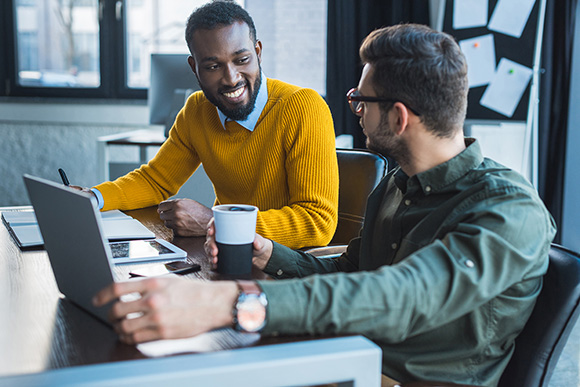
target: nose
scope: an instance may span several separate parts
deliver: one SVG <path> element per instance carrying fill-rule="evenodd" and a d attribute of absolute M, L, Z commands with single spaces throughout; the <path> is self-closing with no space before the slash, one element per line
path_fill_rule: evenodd
<path fill-rule="evenodd" d="M 232 86 L 232 87 L 239 83 L 242 78 L 240 73 L 237 68 L 234 64 L 230 64 L 224 67 L 224 73 L 223 77 L 224 81 L 227 85 Z"/>

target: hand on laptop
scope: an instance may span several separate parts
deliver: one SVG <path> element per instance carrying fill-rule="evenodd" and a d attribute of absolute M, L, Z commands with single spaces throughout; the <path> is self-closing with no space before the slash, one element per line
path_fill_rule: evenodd
<path fill-rule="evenodd" d="M 255 238 L 253 244 L 253 264 L 260 269 L 264 270 L 272 254 L 273 244 L 271 240 L 265 238 L 258 234 L 255 234 Z M 212 218 L 208 224 L 206 240 L 204 247 L 206 253 L 210 259 L 214 268 L 217 266 L 218 254 L 218 248 L 215 239 L 215 230 L 214 219 Z"/>
<path fill-rule="evenodd" d="M 179 236 L 206 236 L 207 224 L 213 215 L 211 209 L 191 199 L 171 199 L 160 203 L 158 207 L 159 218 L 164 221 L 166 227 L 173 229 L 174 233 Z"/>
<path fill-rule="evenodd" d="M 102 306 L 112 301 L 116 301 L 110 309 L 109 316 L 122 342 L 133 344 L 162 339 L 173 339 L 191 337 L 221 327 L 232 326 L 233 322 L 232 313 L 233 306 L 237 299 L 238 289 L 235 283 L 231 281 L 220 281 L 212 282 L 187 280 L 179 278 L 148 278 L 146 279 L 114 283 L 101 291 L 94 297 L 93 302 L 94 306 Z M 123 296 L 132 293 L 139 293 L 141 297 L 123 301 L 118 300 Z"/>

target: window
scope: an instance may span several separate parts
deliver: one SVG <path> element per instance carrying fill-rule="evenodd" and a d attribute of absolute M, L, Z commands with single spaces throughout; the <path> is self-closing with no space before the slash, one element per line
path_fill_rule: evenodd
<path fill-rule="evenodd" d="M 16 0 L 14 12 L 15 16 L 15 45 L 17 54 L 15 64 L 15 85 L 25 87 L 37 87 L 96 88 L 100 86 L 98 0 Z"/>
<path fill-rule="evenodd" d="M 208 0 L 171 0 L 171 7 L 167 7 L 168 1 L 152 0 L 126 0 L 126 12 L 125 35 L 127 43 L 127 62 L 128 86 L 132 88 L 147 88 L 149 84 L 150 57 L 151 53 L 169 53 L 184 54 L 189 52 L 185 42 L 185 28 L 188 17 L 193 9 L 205 4 Z M 244 1 L 238 1 L 242 6 Z"/>
<path fill-rule="evenodd" d="M 207 2 L 202 0 L 6 0 L 0 6 L 4 26 L 0 33 L 0 55 L 9 59 L 0 64 L 0 75 L 5 81 L 0 95 L 111 98 L 145 98 L 149 82 L 150 54 L 155 53 L 188 53 L 184 33 L 187 18 L 193 9 Z M 259 38 L 263 43 L 263 68 L 267 76 L 315 89 L 324 95 L 326 79 L 326 0 L 237 0 L 252 16 L 255 22 Z"/>

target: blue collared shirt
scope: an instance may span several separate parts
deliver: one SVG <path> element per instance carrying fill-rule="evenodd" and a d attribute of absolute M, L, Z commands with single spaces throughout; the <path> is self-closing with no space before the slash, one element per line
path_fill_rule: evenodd
<path fill-rule="evenodd" d="M 254 110 L 250 113 L 246 119 L 242 121 L 235 121 L 239 124 L 248 130 L 253 131 L 262 112 L 267 102 L 268 98 L 267 84 L 267 80 L 263 73 L 261 75 L 262 81 L 256 98 Z M 229 118 L 222 112 L 216 107 L 222 125 L 225 130 L 225 123 Z"/>

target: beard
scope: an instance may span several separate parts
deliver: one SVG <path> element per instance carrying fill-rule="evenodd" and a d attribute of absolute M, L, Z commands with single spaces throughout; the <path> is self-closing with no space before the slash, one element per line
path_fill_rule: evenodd
<path fill-rule="evenodd" d="M 250 89 L 251 93 L 250 98 L 247 104 L 231 109 L 226 107 L 218 98 L 208 90 L 204 86 L 200 81 L 198 76 L 198 82 L 207 99 L 231 120 L 238 121 L 244 121 L 254 109 L 257 97 L 261 84 L 261 66 L 259 66 L 259 73 L 253 85 L 248 85 L 246 81 L 242 81 L 230 89 L 235 89 L 245 84 Z M 227 90 L 220 89 L 217 93 L 222 93 Z"/>
<path fill-rule="evenodd" d="M 377 133 L 372 139 L 367 135 L 366 144 L 367 148 L 377 152 L 388 158 L 394 159 L 399 165 L 408 163 L 409 157 L 409 151 L 406 142 L 401 138 L 394 134 L 388 122 L 387 113 L 381 113 L 381 120 L 376 132 Z"/>

